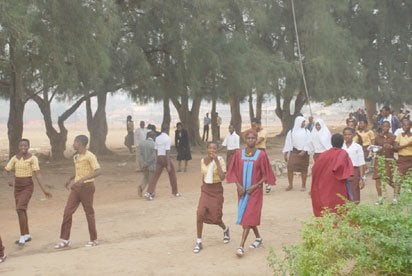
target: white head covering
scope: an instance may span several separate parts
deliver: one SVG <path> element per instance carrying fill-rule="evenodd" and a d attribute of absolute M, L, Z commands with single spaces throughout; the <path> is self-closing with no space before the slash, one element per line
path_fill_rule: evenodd
<path fill-rule="evenodd" d="M 331 148 L 332 147 L 331 142 L 331 133 L 327 127 L 322 119 L 319 119 L 315 120 L 315 126 L 312 131 L 311 134 L 311 139 L 312 143 L 315 153 L 320 153 L 325 151 Z M 321 127 L 319 131 L 316 128 L 316 124 L 319 123 L 320 127 Z"/>
<path fill-rule="evenodd" d="M 310 140 L 311 142 L 310 132 L 304 127 L 302 127 L 302 123 L 306 120 L 303 116 L 297 116 L 294 121 L 294 125 L 292 129 L 287 134 L 284 147 L 283 152 L 289 152 L 293 150 L 293 148 L 295 148 L 299 150 L 304 150 L 310 152 L 312 152 L 311 147 L 311 145 Z"/>

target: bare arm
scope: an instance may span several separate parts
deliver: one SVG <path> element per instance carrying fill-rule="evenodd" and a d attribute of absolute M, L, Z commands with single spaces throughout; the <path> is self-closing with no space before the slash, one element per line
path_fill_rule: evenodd
<path fill-rule="evenodd" d="M 34 171 L 34 176 L 36 179 L 39 186 L 46 197 L 47 198 L 51 198 L 52 196 L 52 194 L 46 190 L 45 189 L 43 185 L 43 181 L 40 171 Z"/>

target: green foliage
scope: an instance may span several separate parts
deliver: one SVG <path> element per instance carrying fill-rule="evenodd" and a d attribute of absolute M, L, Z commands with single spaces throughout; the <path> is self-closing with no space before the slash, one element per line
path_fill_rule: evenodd
<path fill-rule="evenodd" d="M 322 218 L 315 218 L 304 224 L 302 236 L 303 242 L 292 246 L 284 246 L 284 258 L 279 257 L 272 249 L 268 257 L 269 264 L 275 275 L 354 275 L 373 274 L 396 275 L 411 275 L 412 269 L 412 176 L 410 175 L 401 179 L 402 187 L 401 194 L 398 199 L 398 204 L 384 203 L 378 206 L 364 204 L 356 205 L 352 203 L 348 203 L 339 208 L 341 215 L 326 213 Z"/>

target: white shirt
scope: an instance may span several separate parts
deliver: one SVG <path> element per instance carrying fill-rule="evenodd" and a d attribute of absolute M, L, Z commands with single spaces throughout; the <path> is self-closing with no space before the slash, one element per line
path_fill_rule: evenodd
<path fill-rule="evenodd" d="M 389 114 L 388 117 L 384 117 L 382 121 L 383 122 L 387 121 L 387 123 L 388 121 L 390 125 L 389 132 L 392 133 L 392 114 Z"/>
<path fill-rule="evenodd" d="M 348 147 L 347 146 L 345 141 L 341 149 L 344 149 L 348 154 L 351 160 L 354 167 L 359 167 L 366 164 L 365 163 L 364 154 L 362 146 L 354 142 Z"/>
<path fill-rule="evenodd" d="M 234 132 L 231 134 L 229 133 L 225 138 L 222 144 L 222 146 L 226 146 L 227 148 L 227 150 L 232 150 L 241 148 L 240 147 L 240 140 L 239 135 L 236 134 L 236 132 Z"/>
<path fill-rule="evenodd" d="M 171 142 L 170 138 L 167 134 L 162 132 L 159 136 L 156 137 L 155 142 L 155 148 L 157 151 L 157 155 L 160 156 L 164 156 L 166 155 L 166 151 L 169 151 L 171 147 Z"/>
<path fill-rule="evenodd" d="M 395 136 L 399 136 L 398 135 L 403 133 L 404 132 L 402 127 L 400 128 L 399 128 L 393 133 Z M 410 133 L 412 133 L 412 129 L 411 128 Z"/>
<path fill-rule="evenodd" d="M 143 141 L 145 141 L 147 136 L 148 130 L 148 129 L 139 127 L 139 128 L 135 130 L 134 136 L 135 142 L 135 143 L 133 144 L 138 145 Z"/>

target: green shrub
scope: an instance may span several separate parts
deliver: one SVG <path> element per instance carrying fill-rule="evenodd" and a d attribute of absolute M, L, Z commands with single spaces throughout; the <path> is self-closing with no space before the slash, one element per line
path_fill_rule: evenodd
<path fill-rule="evenodd" d="M 268 257 L 269 264 L 275 275 L 360 275 L 364 274 L 383 275 L 412 275 L 412 179 L 411 175 L 401 179 L 397 174 L 398 180 L 402 187 L 398 200 L 398 205 L 385 202 L 381 205 L 360 204 L 356 205 L 349 202 L 339 208 L 341 215 L 326 213 L 324 217 L 312 219 L 304 224 L 302 232 L 302 243 L 283 247 L 284 257 L 279 257 L 272 248 Z M 386 181 L 382 181 L 385 187 Z"/>

